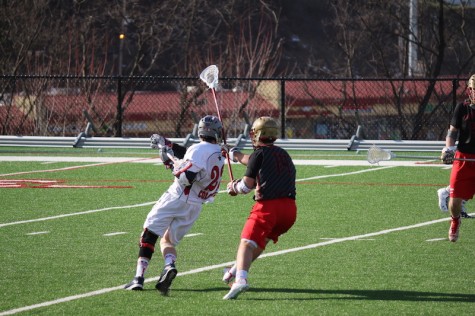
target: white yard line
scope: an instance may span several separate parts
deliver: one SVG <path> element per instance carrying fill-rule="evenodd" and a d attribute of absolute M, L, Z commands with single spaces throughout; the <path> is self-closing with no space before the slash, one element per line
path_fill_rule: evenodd
<path fill-rule="evenodd" d="M 393 168 L 396 166 L 387 166 L 385 167 L 374 168 L 368 169 L 360 170 L 352 172 L 343 173 L 339 174 L 334 174 L 317 176 L 308 178 L 300 179 L 295 180 L 298 182 L 299 182 L 311 180 L 328 178 L 335 177 L 351 175 L 369 172 L 382 170 L 384 169 Z"/>
<path fill-rule="evenodd" d="M 106 164 L 111 163 L 136 162 L 141 163 L 161 163 L 161 159 L 157 158 L 149 158 L 131 157 L 127 158 L 119 157 L 77 157 L 73 156 L 69 157 L 35 156 L 0 156 L 0 162 L 5 161 L 44 162 L 89 162 Z M 436 164 L 426 160 L 411 160 L 403 159 L 387 161 L 382 161 L 377 164 L 371 165 L 366 159 L 350 160 L 310 160 L 294 159 L 293 162 L 297 165 L 315 165 L 331 167 L 329 166 L 376 166 L 406 166 L 451 168 L 451 166 L 440 164 Z"/>
<path fill-rule="evenodd" d="M 445 238 L 433 238 L 435 239 L 431 239 L 425 240 L 428 242 L 432 242 L 439 241 L 448 240 Z"/>
<path fill-rule="evenodd" d="M 193 234 L 188 234 L 183 237 L 187 237 L 186 238 L 198 236 L 200 235 L 203 235 L 203 233 L 191 233 Z"/>
<path fill-rule="evenodd" d="M 64 214 L 53 216 L 28 220 L 24 220 L 20 221 L 4 223 L 0 223 L 0 228 L 8 226 L 23 224 L 44 221 L 51 220 L 55 219 L 68 217 L 73 216 L 88 214 L 111 210 L 120 209 L 132 208 L 144 206 L 152 205 L 156 203 L 156 201 L 152 201 L 154 202 L 147 202 L 138 204 L 121 206 L 103 208 L 101 209 L 91 210 L 79 212 L 74 213 Z"/>
<path fill-rule="evenodd" d="M 127 234 L 127 232 L 111 232 L 113 233 L 108 233 L 102 235 L 106 237 L 121 235 L 126 234 Z"/>
<path fill-rule="evenodd" d="M 80 212 L 65 214 L 47 217 L 28 220 L 19 221 L 6 223 L 0 223 L 0 228 L 8 226 L 37 222 L 50 220 L 67 217 L 87 214 L 118 209 L 134 208 L 144 206 L 151 205 L 157 202 L 146 202 L 144 203 L 130 205 L 111 207 L 93 210 L 84 211 Z M 387 167 L 383 167 L 366 169 L 352 172 L 329 175 L 316 176 L 309 178 L 301 179 L 297 179 L 296 182 L 326 178 L 343 176 L 348 175 L 352 175 L 367 172 L 382 170 L 388 168 L 392 168 L 392 165 Z M 222 190 L 217 193 L 223 193 L 227 192 L 226 190 Z"/>
<path fill-rule="evenodd" d="M 412 225 L 399 227 L 366 234 L 334 239 L 304 246 L 293 248 L 267 253 L 262 254 L 258 259 L 277 256 L 295 252 L 313 249 L 333 244 L 362 239 L 366 239 L 370 237 L 378 236 L 396 232 L 418 228 L 444 222 L 449 220 L 449 218 L 444 218 Z M 71 301 L 104 294 L 118 290 L 122 290 L 125 284 L 117 286 L 98 290 L 86 293 L 70 296 L 49 301 L 0 312 L 0 316 L 9 315 L 33 310 L 38 308 L 50 306 Z M 179 273 L 176 277 L 182 277 L 184 276 L 226 267 L 233 264 L 234 261 L 219 264 L 207 266 Z M 145 283 L 153 282 L 158 280 L 159 276 L 151 278 L 146 278 Z"/>
<path fill-rule="evenodd" d="M 260 256 L 260 258 L 272 257 L 289 253 L 306 250 L 329 245 L 343 242 L 357 240 L 387 234 L 394 232 L 422 227 L 450 220 L 448 218 L 444 218 L 423 223 L 395 228 L 367 234 L 333 239 L 318 243 L 274 252 L 266 253 Z M 124 285 L 120 285 L 114 287 L 106 288 L 86 293 L 61 298 L 54 300 L 13 309 L 0 312 L 0 316 L 6 315 L 10 315 L 49 306 L 108 293 L 114 291 L 123 289 Z M 48 220 L 78 215 L 93 213 L 110 210 L 138 207 L 154 204 L 156 202 L 148 202 L 139 204 L 106 208 L 75 213 L 65 214 L 37 219 L 27 220 L 0 224 L 0 228 L 8 226 Z M 303 179 L 299 179 L 296 181 L 302 181 L 356 174 L 373 171 L 381 170 L 396 166 L 391 164 L 382 168 L 373 168 L 353 172 L 330 175 L 319 176 Z M 177 276 L 179 277 L 225 267 L 235 263 L 232 261 L 204 267 L 182 272 Z M 152 278 L 145 279 L 146 283 L 159 280 L 159 276 Z M 310 163 L 306 161 L 299 162 L 295 164 L 307 164 L 318 165 L 315 163 Z M 327 163 L 329 161 L 322 161 L 321 165 L 335 165 Z M 337 161 L 344 166 L 344 161 Z M 63 170 L 66 168 L 56 169 L 57 170 Z M 367 161 L 364 166 L 368 166 Z M 352 163 L 349 165 L 358 165 Z M 77 166 L 81 168 L 86 166 Z"/>
<path fill-rule="evenodd" d="M 50 232 L 48 231 L 41 231 L 39 232 L 34 232 L 25 234 L 31 236 L 36 235 L 47 234 Z"/>

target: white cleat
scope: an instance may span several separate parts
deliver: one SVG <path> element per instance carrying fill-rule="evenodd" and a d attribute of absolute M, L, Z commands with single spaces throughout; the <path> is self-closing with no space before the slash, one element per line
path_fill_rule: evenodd
<path fill-rule="evenodd" d="M 236 299 L 240 293 L 242 293 L 249 289 L 250 286 L 249 285 L 247 282 L 243 283 L 238 283 L 234 282 L 230 290 L 223 298 L 223 300 L 225 300 Z"/>

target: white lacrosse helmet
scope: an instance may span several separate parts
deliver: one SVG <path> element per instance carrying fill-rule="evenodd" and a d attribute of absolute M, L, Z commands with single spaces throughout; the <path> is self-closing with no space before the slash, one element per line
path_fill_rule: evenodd
<path fill-rule="evenodd" d="M 221 143 L 222 139 L 222 124 L 218 118 L 214 116 L 210 115 L 207 115 L 200 120 L 198 127 L 198 135 L 199 137 L 208 138 L 213 138 L 215 139 L 217 143 Z"/>
<path fill-rule="evenodd" d="M 475 104 L 475 74 L 469 78 L 469 79 L 467 83 L 467 93 L 471 104 Z"/>
<path fill-rule="evenodd" d="M 277 122 L 271 117 L 263 116 L 265 117 L 260 117 L 255 120 L 250 131 L 250 135 L 252 142 L 254 146 L 259 142 L 266 143 L 272 143 L 278 138 L 279 130 Z"/>

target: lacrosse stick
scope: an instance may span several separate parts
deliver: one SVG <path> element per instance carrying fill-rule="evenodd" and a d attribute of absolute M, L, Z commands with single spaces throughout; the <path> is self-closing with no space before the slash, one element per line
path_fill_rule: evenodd
<path fill-rule="evenodd" d="M 381 161 L 388 161 L 395 158 L 402 158 L 419 159 L 440 160 L 440 157 L 426 156 L 406 156 L 398 155 L 398 156 L 389 150 L 383 149 L 373 144 L 368 150 L 367 155 L 367 161 L 372 164 L 375 164 Z M 454 158 L 454 160 L 469 161 L 475 161 L 475 159 Z"/>
<path fill-rule="evenodd" d="M 176 163 L 178 159 L 174 156 L 171 154 L 167 152 L 167 155 L 170 160 L 174 163 Z"/>
<path fill-rule="evenodd" d="M 227 145 L 226 140 L 226 135 L 224 126 L 223 121 L 221 117 L 215 90 L 218 86 L 219 71 L 217 65 L 211 65 L 206 68 L 202 71 L 200 75 L 200 79 L 207 85 L 212 92 L 217 112 L 218 117 L 222 125 L 223 125 L 222 130 L 222 134 L 223 142 L 225 146 Z M 235 180 L 234 179 L 232 171 L 230 159 L 228 154 L 226 154 L 227 160 L 228 170 L 231 181 Z"/>

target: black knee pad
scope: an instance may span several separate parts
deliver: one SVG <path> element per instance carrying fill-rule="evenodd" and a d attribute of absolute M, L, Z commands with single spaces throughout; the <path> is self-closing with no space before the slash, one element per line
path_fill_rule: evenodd
<path fill-rule="evenodd" d="M 155 249 L 155 245 L 158 239 L 158 235 L 155 234 L 147 229 L 145 229 L 141 236 L 139 245 L 140 249 L 139 252 L 139 256 L 142 257 L 151 258 L 153 253 Z"/>

